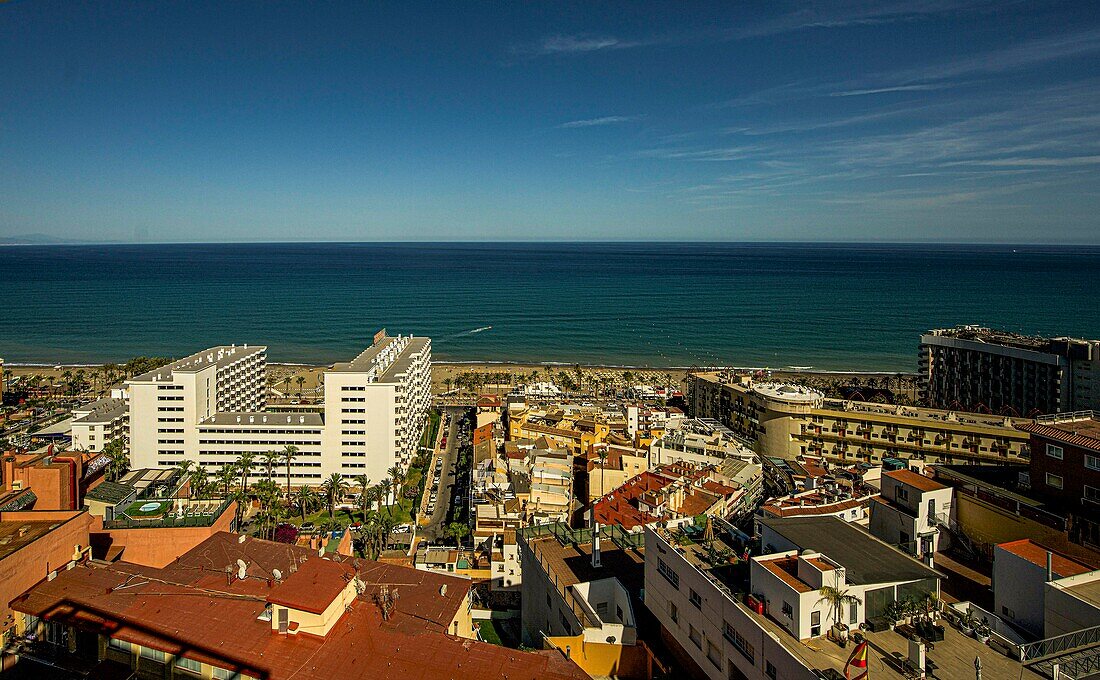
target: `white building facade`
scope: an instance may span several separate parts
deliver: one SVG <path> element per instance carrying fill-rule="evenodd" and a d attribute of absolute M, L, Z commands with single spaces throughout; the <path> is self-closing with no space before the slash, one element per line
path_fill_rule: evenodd
<path fill-rule="evenodd" d="M 374 482 L 381 481 L 395 465 L 406 469 L 415 454 L 430 405 L 431 340 L 425 337 L 387 336 L 384 331 L 376 335 L 374 343 L 351 362 L 337 364 L 324 373 L 324 402 L 322 412 L 283 412 L 266 409 L 266 346 L 229 345 L 211 348 L 128 380 L 121 395 L 124 399 L 123 420 L 128 431 L 131 465 L 138 468 L 171 467 L 188 459 L 212 472 L 248 453 L 256 455 L 293 446 L 299 449 L 290 467 L 291 486 L 317 485 L 334 472 L 349 477 L 365 474 Z M 281 467 L 276 479 L 285 479 L 285 468 Z M 73 421 L 92 420 L 91 415 Z"/>

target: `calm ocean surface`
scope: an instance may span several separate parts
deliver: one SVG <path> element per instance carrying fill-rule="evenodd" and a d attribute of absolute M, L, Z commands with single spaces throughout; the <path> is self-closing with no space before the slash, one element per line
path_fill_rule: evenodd
<path fill-rule="evenodd" d="M 740 244 L 323 244 L 34 246 L 0 248 L 0 356 L 10 363 L 121 361 L 138 354 L 178 356 L 218 343 L 268 344 L 271 361 L 329 362 L 349 359 L 368 344 L 376 329 L 432 336 L 436 359 L 575 362 L 668 366 L 723 365 L 914 371 L 919 332 L 931 328 L 974 322 L 1023 332 L 1100 337 L 1100 247 Z"/>

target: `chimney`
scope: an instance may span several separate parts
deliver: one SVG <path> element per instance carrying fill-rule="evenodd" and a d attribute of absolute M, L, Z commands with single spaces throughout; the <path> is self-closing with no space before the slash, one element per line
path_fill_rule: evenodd
<path fill-rule="evenodd" d="M 1046 551 L 1046 570 L 1047 572 L 1046 581 L 1049 582 L 1054 580 L 1053 574 L 1052 555 L 1052 551 Z"/>

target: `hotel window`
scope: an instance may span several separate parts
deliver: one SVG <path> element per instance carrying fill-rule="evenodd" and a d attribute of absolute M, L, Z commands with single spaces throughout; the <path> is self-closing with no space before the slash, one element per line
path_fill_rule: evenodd
<path fill-rule="evenodd" d="M 821 616 L 820 611 L 811 611 L 810 628 L 810 637 L 818 637 L 821 633 Z"/>
<path fill-rule="evenodd" d="M 727 622 L 724 621 L 724 636 L 750 663 L 754 663 L 754 648 L 742 635 Z"/>
<path fill-rule="evenodd" d="M 1059 460 L 1063 459 L 1063 455 L 1064 456 L 1062 447 L 1050 444 L 1047 444 L 1046 451 L 1048 456 Z"/>
<path fill-rule="evenodd" d="M 715 667 L 720 669 L 722 657 L 721 652 L 718 647 L 712 641 L 708 640 L 707 645 L 707 658 Z"/>
<path fill-rule="evenodd" d="M 772 680 L 776 680 L 777 676 L 777 670 L 775 666 L 768 660 L 765 664 L 765 673 L 768 678 Z"/>
<path fill-rule="evenodd" d="M 689 624 L 689 638 L 694 645 L 698 648 L 702 649 L 702 638 L 701 634 L 693 625 Z"/>
<path fill-rule="evenodd" d="M 793 619 L 793 608 L 791 604 L 785 601 L 782 604 L 782 614 L 789 619 Z"/>
<path fill-rule="evenodd" d="M 1046 484 L 1052 488 L 1059 489 L 1063 489 L 1063 477 L 1058 475 L 1047 473 L 1046 476 Z"/>
<path fill-rule="evenodd" d="M 121 651 L 130 652 L 132 646 L 129 642 L 112 638 L 109 641 L 108 645 L 111 649 L 115 649 Z"/>
<path fill-rule="evenodd" d="M 678 609 L 674 602 L 669 601 L 669 614 L 671 619 L 674 623 L 678 623 Z"/>
<path fill-rule="evenodd" d="M 1084 486 L 1083 495 L 1084 499 L 1094 502 L 1100 502 L 1100 488 L 1087 485 Z"/>
<path fill-rule="evenodd" d="M 165 652 L 148 647 L 142 647 L 140 651 L 140 655 L 143 659 L 147 659 L 161 663 L 165 663 L 166 656 Z"/>
<path fill-rule="evenodd" d="M 689 600 L 692 605 L 698 609 L 701 609 L 701 596 L 693 589 L 689 589 Z"/>
<path fill-rule="evenodd" d="M 1084 464 L 1087 469 L 1096 470 L 1100 470 L 1100 456 L 1088 454 L 1086 454 Z"/>
<path fill-rule="evenodd" d="M 662 560 L 658 558 L 657 567 L 658 572 L 672 585 L 677 589 L 679 589 L 679 575 L 674 571 Z"/>
<path fill-rule="evenodd" d="M 192 672 L 196 674 L 201 673 L 201 663 L 192 659 L 181 657 L 177 657 L 175 660 L 175 665 L 177 668 Z"/>

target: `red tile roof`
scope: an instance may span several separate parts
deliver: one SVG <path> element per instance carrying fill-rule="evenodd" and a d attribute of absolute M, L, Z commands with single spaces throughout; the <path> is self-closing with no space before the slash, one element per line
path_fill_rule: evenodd
<path fill-rule="evenodd" d="M 1047 424 L 1031 422 L 1017 425 L 1018 429 L 1030 432 L 1041 437 L 1093 450 L 1100 451 L 1100 435 L 1100 422 L 1094 419 L 1084 421 L 1072 421 L 1055 424 Z"/>
<path fill-rule="evenodd" d="M 267 601 L 295 609 L 320 614 L 330 605 L 356 575 L 356 570 L 349 564 L 320 559 L 309 559 L 302 564 L 292 573 L 272 588 L 267 597 Z"/>
<path fill-rule="evenodd" d="M 797 577 L 797 557 L 792 556 L 780 558 L 763 560 L 758 560 L 761 565 L 779 578 L 785 583 L 797 592 L 802 593 L 810 592 L 812 588 Z"/>
<path fill-rule="evenodd" d="M 588 676 L 558 652 L 536 653 L 522 652 L 449 635 L 447 627 L 466 601 L 469 581 L 366 560 L 332 560 L 339 569 L 309 567 L 310 562 L 329 562 L 295 546 L 250 539 L 238 544 L 236 534 L 218 533 L 162 570 L 126 563 L 80 565 L 38 585 L 11 603 L 14 609 L 88 630 L 269 680 L 322 680 L 391 677 L 414 680 L 444 677 L 459 680 L 582 680 Z M 272 632 L 270 621 L 260 620 L 271 593 L 282 588 L 271 579 L 274 567 L 289 575 L 287 582 L 304 572 L 326 590 L 334 577 L 343 584 L 347 567 L 356 571 L 365 588 L 325 637 L 307 634 L 283 635 Z M 383 584 L 399 591 L 396 607 L 387 621 L 373 599 Z M 248 565 L 246 579 L 239 580 L 224 568 L 242 558 Z"/>
<path fill-rule="evenodd" d="M 997 547 L 1041 567 L 1046 568 L 1047 551 L 1052 553 L 1052 569 L 1058 577 L 1063 578 L 1093 571 L 1094 568 L 1070 557 L 1054 551 L 1029 539 L 1023 539 L 1015 541 L 998 544 Z"/>
<path fill-rule="evenodd" d="M 883 475 L 890 478 L 922 491 L 934 491 L 949 488 L 944 485 L 924 475 L 906 469 L 883 472 Z"/>

